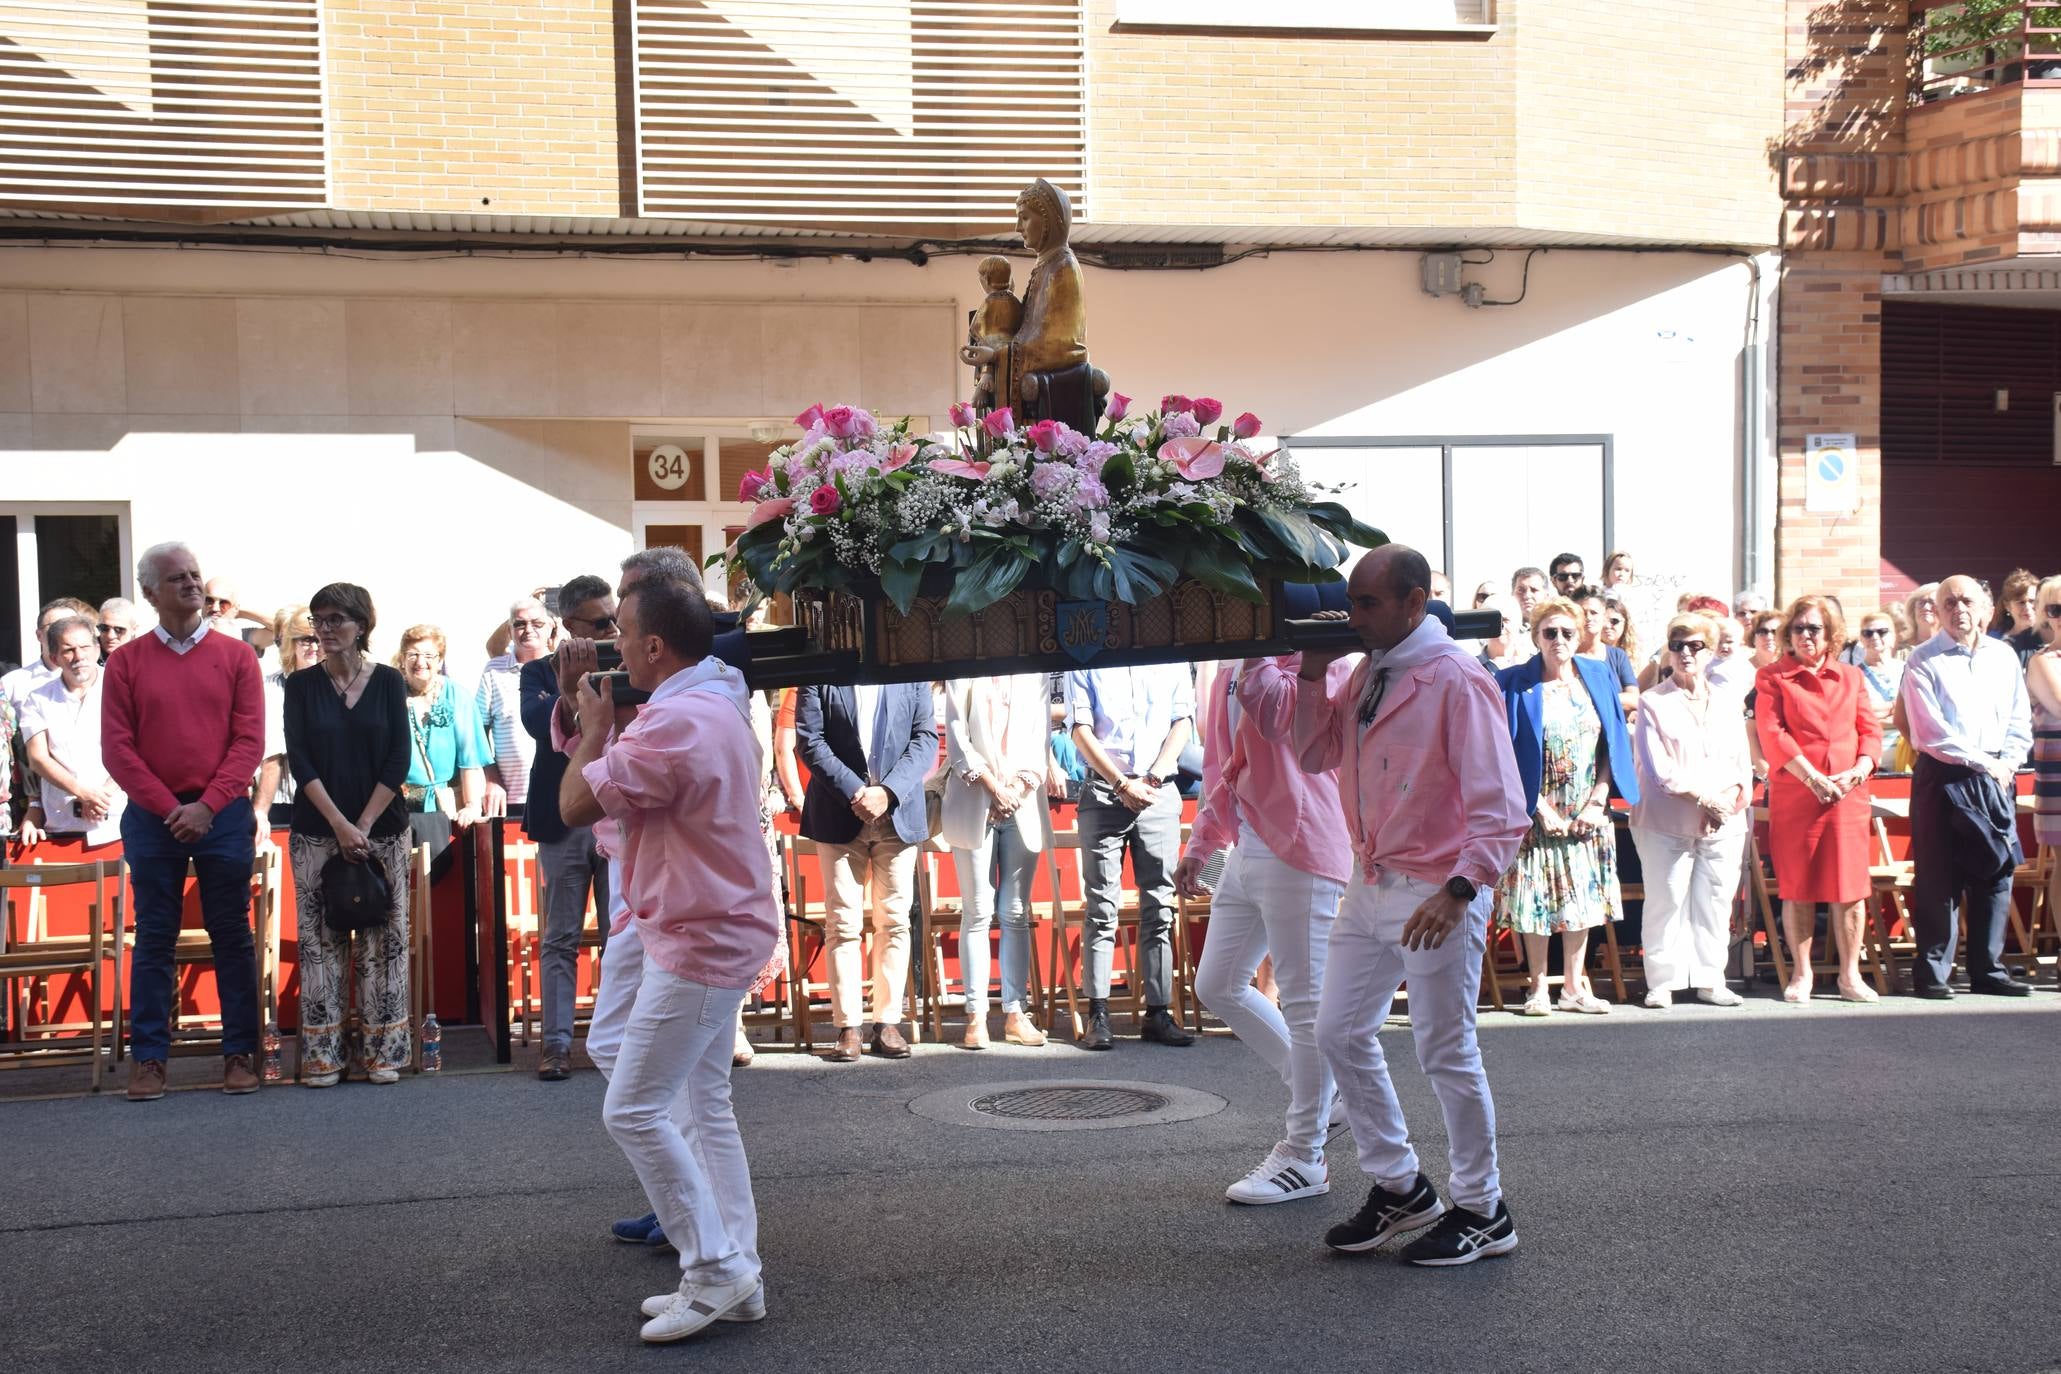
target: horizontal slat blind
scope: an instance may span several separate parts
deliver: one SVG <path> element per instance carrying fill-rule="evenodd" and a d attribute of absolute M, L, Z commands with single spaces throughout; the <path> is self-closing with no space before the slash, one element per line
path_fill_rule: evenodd
<path fill-rule="evenodd" d="M 2061 391 L 2061 311 L 1885 301 L 1881 329 L 1882 393 L 1882 452 L 1885 462 L 1923 462 L 2052 464 L 2054 448 L 2053 394 Z M 2007 392 L 2007 409 L 1996 409 L 1996 392 Z"/>
<path fill-rule="evenodd" d="M 320 0 L 77 0 L 73 3 L 0 2 L 0 205 L 27 208 L 73 207 L 110 213 L 126 208 L 303 208 L 327 202 Z"/>
<path fill-rule="evenodd" d="M 993 229 L 1013 222 L 1015 194 L 1039 175 L 1066 189 L 1081 214 L 1085 142 L 1081 3 L 1075 0 L 637 0 L 632 4 L 640 201 L 644 216 L 765 224 L 940 226 Z"/>

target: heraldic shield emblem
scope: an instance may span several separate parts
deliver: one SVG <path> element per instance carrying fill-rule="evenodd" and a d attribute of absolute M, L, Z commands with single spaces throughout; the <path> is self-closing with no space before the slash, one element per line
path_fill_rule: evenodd
<path fill-rule="evenodd" d="M 1102 653 L 1106 645 L 1109 629 L 1109 615 L 1107 603 L 1103 601 L 1070 601 L 1058 603 L 1055 609 L 1059 644 L 1064 652 L 1075 661 L 1085 665 Z"/>

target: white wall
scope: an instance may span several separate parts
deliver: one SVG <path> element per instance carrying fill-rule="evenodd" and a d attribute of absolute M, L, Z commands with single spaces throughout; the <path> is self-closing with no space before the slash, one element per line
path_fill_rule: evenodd
<path fill-rule="evenodd" d="M 519 589 L 613 563 L 630 549 L 629 422 L 692 423 L 788 417 L 815 399 L 937 414 L 969 385 L 951 353 L 964 312 L 978 299 L 973 260 L 772 263 L 510 258 L 391 260 L 266 251 L 16 248 L 0 255 L 0 501 L 127 501 L 133 544 L 187 538 L 210 569 L 237 574 L 248 605 L 277 605 L 340 577 L 372 587 L 387 627 L 433 618 L 452 630 L 458 670 L 477 662 L 475 642 Z M 1278 254 L 1203 273 L 1089 272 L 1090 351 L 1122 391 L 1149 405 L 1174 389 L 1258 414 L 1273 433 L 1453 436 L 1600 432 L 1616 437 L 1617 540 L 1636 551 L 1644 574 L 1723 591 L 1735 582 L 1740 531 L 1738 361 L 1747 311 L 1748 268 L 1722 255 L 1556 251 L 1536 255 L 1522 304 L 1478 310 L 1420 294 L 1414 253 Z M 1468 270 L 1497 298 L 1518 294 L 1520 252 Z M 1556 548 L 1510 547 L 1506 563 L 1543 562 Z M 1508 569 L 1452 570 L 1463 580 Z"/>

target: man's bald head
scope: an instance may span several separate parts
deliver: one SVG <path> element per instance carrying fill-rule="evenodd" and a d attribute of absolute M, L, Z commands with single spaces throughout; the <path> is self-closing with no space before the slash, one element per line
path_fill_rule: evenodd
<path fill-rule="evenodd" d="M 1349 619 L 1367 649 L 1385 651 L 1394 648 L 1416 628 L 1423 618 L 1429 593 L 1430 567 L 1423 555 L 1410 547 L 1392 543 L 1370 551 L 1357 562 L 1348 581 Z"/>
<path fill-rule="evenodd" d="M 1936 610 L 1943 629 L 1955 640 L 1972 648 L 1982 636 L 1983 628 L 1993 608 L 1988 590 L 1979 579 L 1966 575 L 1955 575 L 1942 580 L 1935 595 Z"/>

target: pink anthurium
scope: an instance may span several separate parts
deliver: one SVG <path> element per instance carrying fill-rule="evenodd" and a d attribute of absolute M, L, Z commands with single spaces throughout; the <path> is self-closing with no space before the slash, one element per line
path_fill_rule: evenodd
<path fill-rule="evenodd" d="M 957 476 L 977 481 L 986 481 L 992 465 L 985 461 L 970 461 L 946 458 L 932 460 L 929 465 L 931 471 L 945 475 Z M 1007 415 L 1007 411 L 995 412 Z"/>
<path fill-rule="evenodd" d="M 781 497 L 775 499 L 761 502 L 752 510 L 747 520 L 747 528 L 753 528 L 777 519 L 783 519 L 794 512 L 795 502 L 792 497 Z"/>
<path fill-rule="evenodd" d="M 894 471 L 906 466 L 913 460 L 917 452 L 917 445 L 912 442 L 899 442 L 890 446 L 888 455 L 882 462 L 879 470 L 883 473 Z"/>
<path fill-rule="evenodd" d="M 1183 478 L 1192 481 L 1217 477 L 1222 473 L 1225 463 L 1225 453 L 1222 444 L 1197 436 L 1168 439 L 1157 451 L 1157 458 L 1173 465 Z"/>

